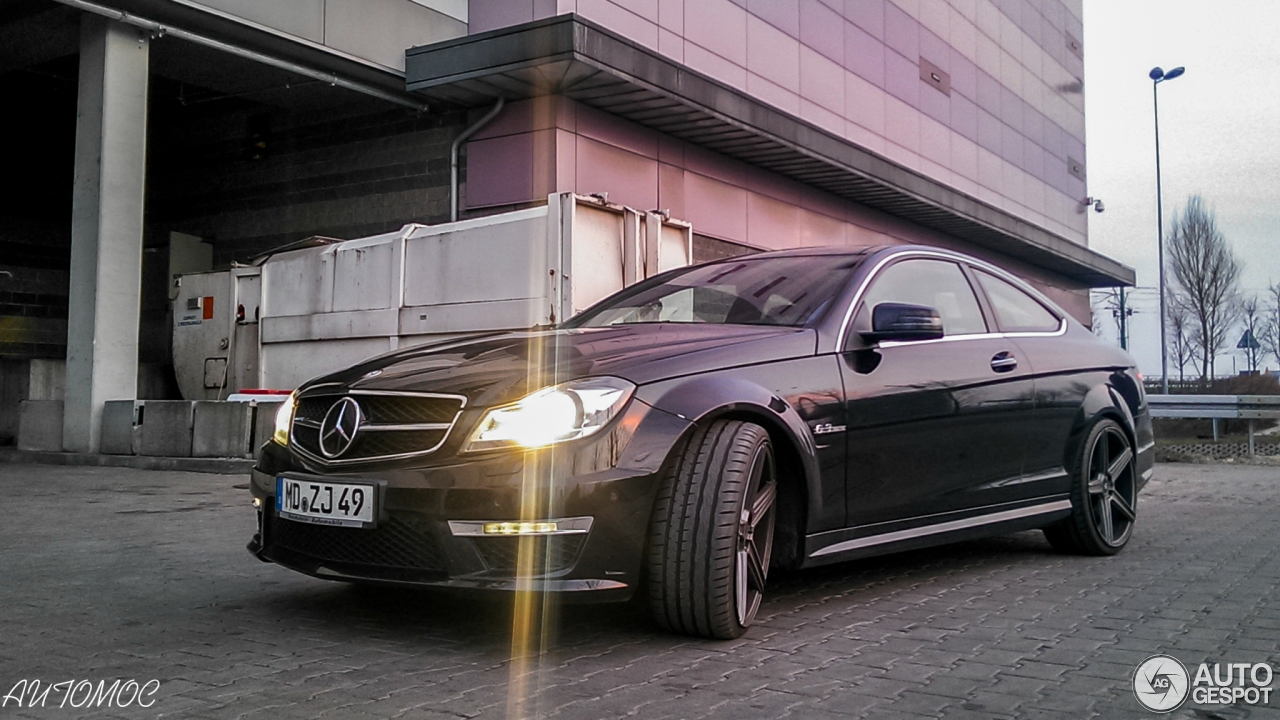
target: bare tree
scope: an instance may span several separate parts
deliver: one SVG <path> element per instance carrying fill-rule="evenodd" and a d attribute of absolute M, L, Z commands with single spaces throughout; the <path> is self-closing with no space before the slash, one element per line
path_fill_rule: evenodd
<path fill-rule="evenodd" d="M 1167 309 L 1167 320 L 1171 346 L 1170 350 L 1177 367 L 1180 382 L 1185 380 L 1185 369 L 1187 365 L 1195 365 L 1197 358 L 1197 349 L 1199 344 L 1192 329 L 1188 310 L 1179 302 L 1171 302 Z"/>
<path fill-rule="evenodd" d="M 1264 321 L 1264 311 L 1256 295 L 1251 295 L 1241 299 L 1239 303 L 1239 312 L 1241 323 L 1245 332 L 1242 338 L 1249 370 L 1256 373 L 1258 369 L 1258 361 L 1264 353 L 1258 337 Z"/>
<path fill-rule="evenodd" d="M 1222 233 L 1217 228 L 1213 211 L 1207 208 L 1199 194 L 1189 198 L 1183 213 L 1175 218 L 1167 240 L 1168 254 L 1168 273 L 1171 277 L 1169 292 L 1187 309 L 1193 333 L 1199 345 L 1197 354 L 1201 363 L 1201 382 L 1210 379 L 1214 359 L 1226 343 L 1228 334 L 1238 314 L 1237 296 L 1241 267 Z"/>
<path fill-rule="evenodd" d="M 1260 334 L 1258 338 L 1263 347 L 1264 352 L 1269 353 L 1280 362 L 1280 281 L 1268 287 L 1266 293 L 1267 302 L 1262 309 L 1264 317 L 1261 323 Z"/>

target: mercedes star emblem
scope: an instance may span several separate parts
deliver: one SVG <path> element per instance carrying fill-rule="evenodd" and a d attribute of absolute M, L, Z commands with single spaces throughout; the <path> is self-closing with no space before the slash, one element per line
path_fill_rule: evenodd
<path fill-rule="evenodd" d="M 350 448 L 356 436 L 362 420 L 360 408 L 357 402 L 349 397 L 344 397 L 330 408 L 320 425 L 319 449 L 324 456 L 331 459 L 339 457 Z"/>

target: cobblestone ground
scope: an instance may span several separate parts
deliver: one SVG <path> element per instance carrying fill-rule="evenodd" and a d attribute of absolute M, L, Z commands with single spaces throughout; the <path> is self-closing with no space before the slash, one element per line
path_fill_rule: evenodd
<path fill-rule="evenodd" d="M 0 717 L 351 718 L 715 718 L 1155 718 L 1137 704 L 1129 684 L 1137 663 L 1155 653 L 1171 653 L 1193 670 L 1199 662 L 1280 662 L 1280 468 L 1255 466 L 1162 465 L 1140 500 L 1140 526 L 1126 551 L 1109 560 L 1058 555 L 1037 531 L 842 565 L 780 578 L 771 590 L 756 628 L 736 642 L 707 642 L 661 634 L 629 606 L 579 606 L 550 612 L 535 652 L 512 660 L 512 609 L 502 603 L 483 604 L 423 593 L 361 589 L 314 580 L 252 559 L 243 548 L 254 523 L 242 477 L 0 464 L 0 693 L 27 681 L 159 680 L 150 709 L 58 708 L 56 689 L 40 708 L 21 707 L 7 699 Z M 1173 718 L 1280 717 L 1280 697 L 1268 707 L 1184 705 Z"/>

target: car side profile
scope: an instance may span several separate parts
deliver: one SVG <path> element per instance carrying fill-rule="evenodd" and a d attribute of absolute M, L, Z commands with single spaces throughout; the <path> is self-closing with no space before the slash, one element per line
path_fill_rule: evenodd
<path fill-rule="evenodd" d="M 1035 289 L 991 263 L 937 248 L 907 246 L 854 250 L 814 248 L 742 256 L 670 271 L 617 292 L 556 328 L 477 335 L 404 349 L 315 380 L 297 389 L 278 414 L 276 434 L 251 474 L 259 528 L 248 548 L 258 557 L 319 578 L 497 592 L 531 589 L 583 600 L 620 601 L 645 591 L 656 622 L 672 631 L 716 638 L 736 638 L 753 624 L 772 568 L 803 568 L 978 537 L 1041 528 L 1055 549 L 1106 556 L 1123 549 L 1135 527 L 1138 492 L 1151 475 L 1154 455 L 1151 423 L 1140 378 L 1130 355 L 1106 344 Z"/>

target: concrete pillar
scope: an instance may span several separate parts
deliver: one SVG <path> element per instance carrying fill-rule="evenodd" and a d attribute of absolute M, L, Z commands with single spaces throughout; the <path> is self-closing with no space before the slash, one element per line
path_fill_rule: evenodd
<path fill-rule="evenodd" d="M 100 423 L 105 401 L 136 398 L 137 376 L 149 57 L 149 40 L 131 27 L 86 13 L 82 18 L 72 217 L 72 236 L 63 447 L 70 452 L 98 452 L 100 444 Z"/>

